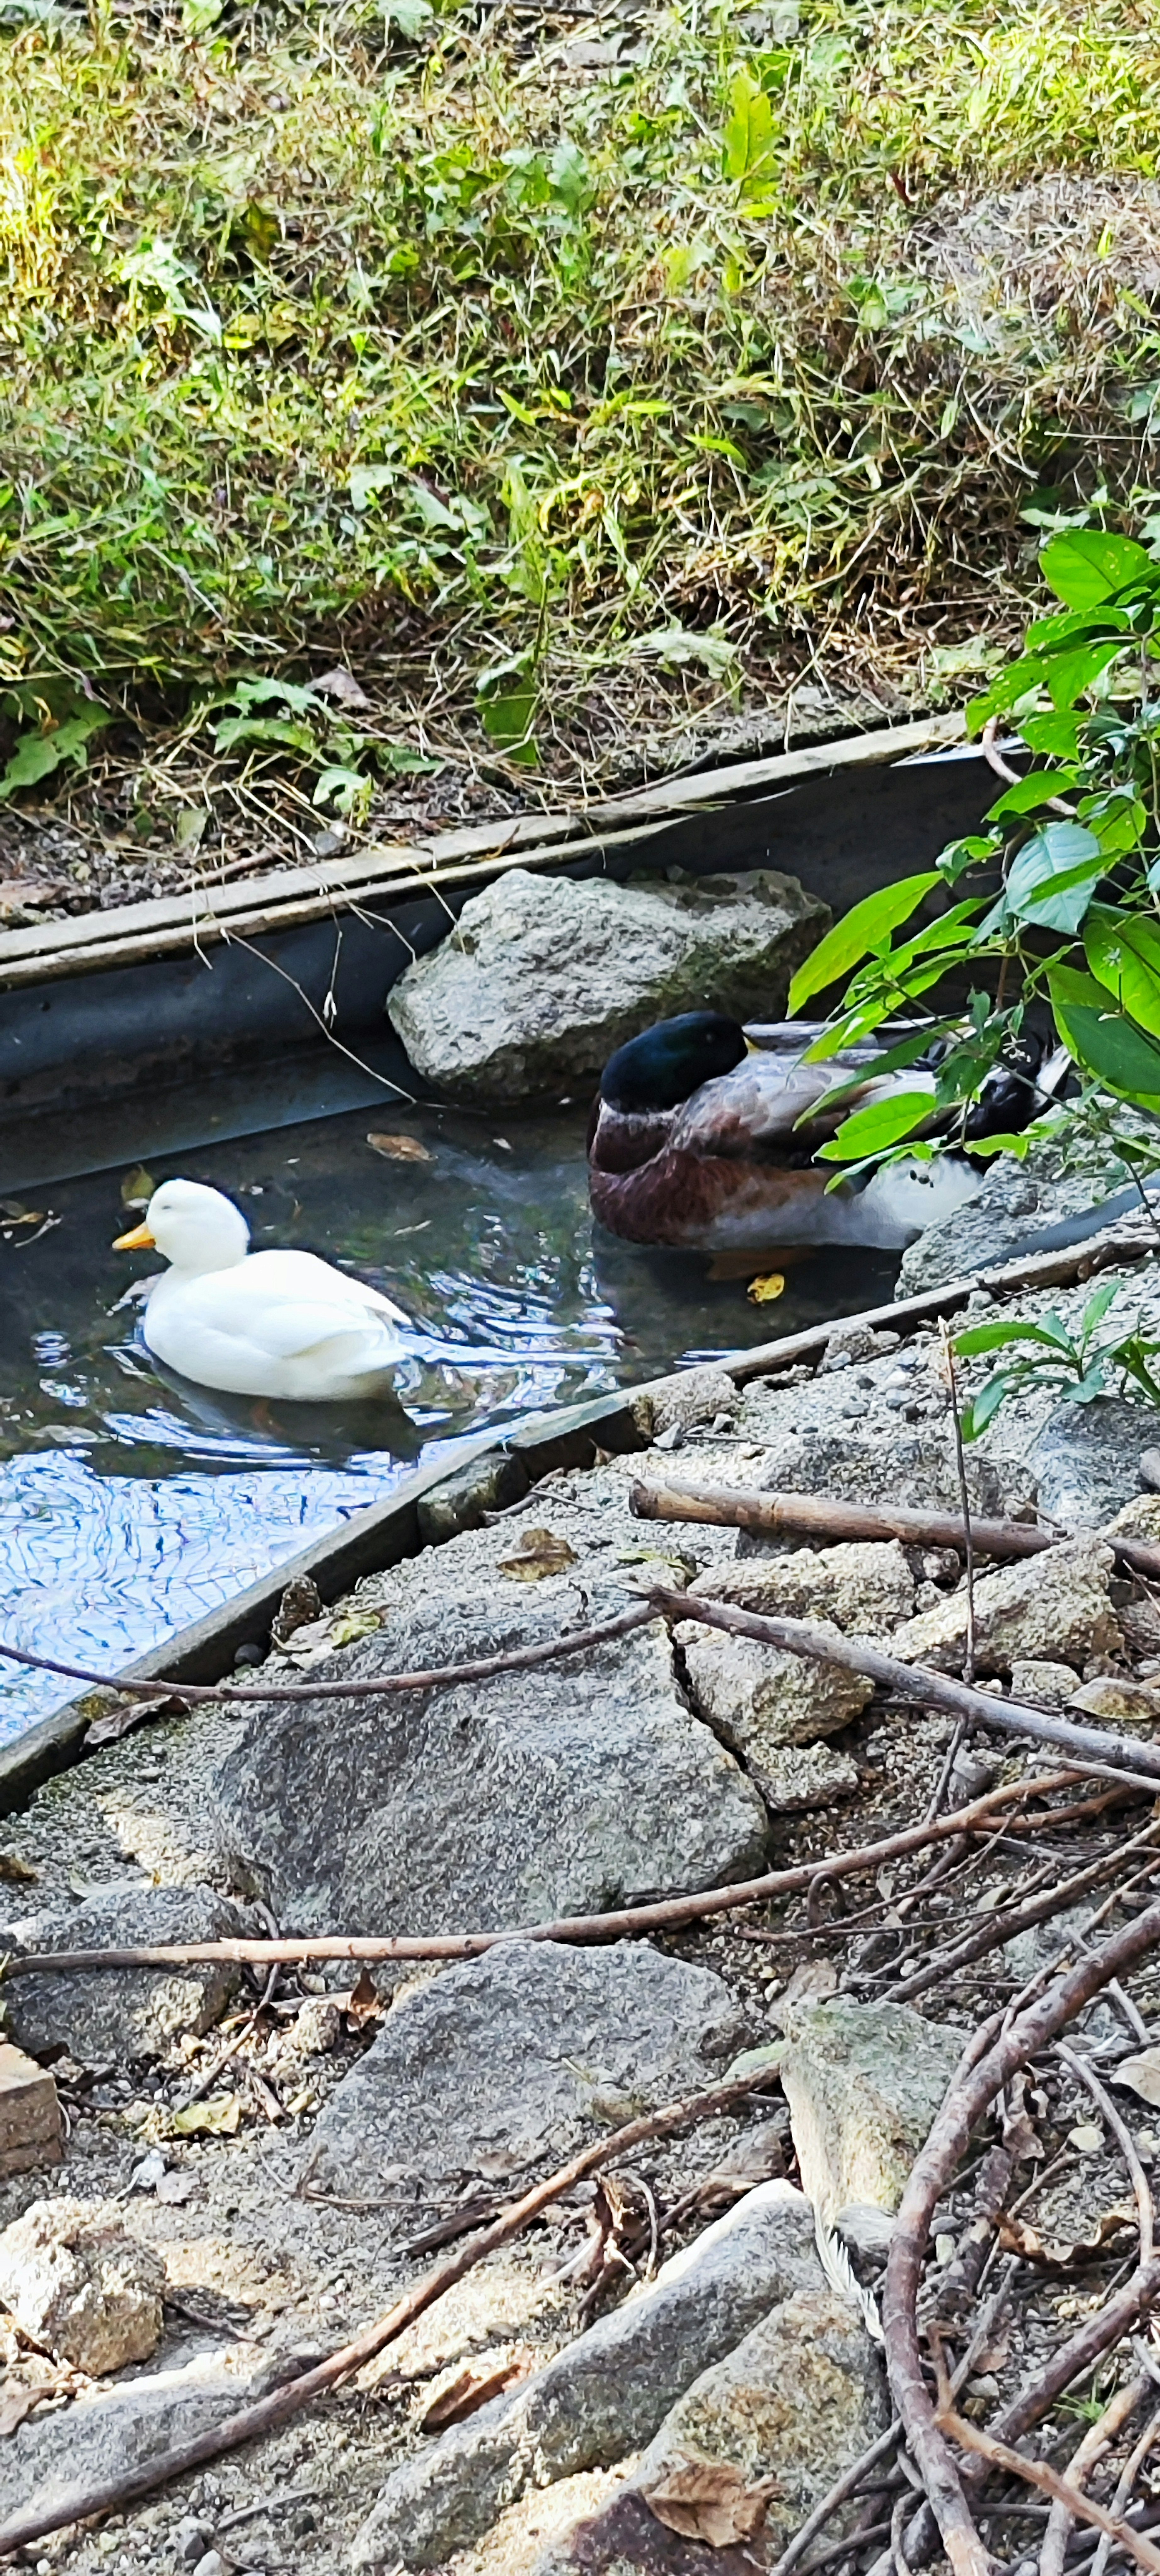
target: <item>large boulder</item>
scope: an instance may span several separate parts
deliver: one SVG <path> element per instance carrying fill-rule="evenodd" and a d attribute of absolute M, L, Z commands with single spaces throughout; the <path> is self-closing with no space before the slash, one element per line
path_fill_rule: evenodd
<path fill-rule="evenodd" d="M 693 1889 L 752 1874 L 762 1866 L 767 1825 L 761 1800 L 732 1757 L 688 1708 L 677 1683 L 670 1641 L 662 1621 L 569 1658 L 479 1681 L 347 1702 L 263 1703 L 247 1721 L 213 1788 L 219 1827 L 241 1870 L 259 1884 L 285 1929 L 376 1933 L 521 1928 L 555 1916 L 603 1911 L 666 1890 Z M 377 1672 L 426 1670 L 559 1635 L 562 1583 L 516 1583 L 493 1570 L 490 1595 L 435 1590 L 372 1635 L 312 1668 L 318 1679 L 367 1680 Z M 625 1594 L 608 1586 L 592 1605 L 597 1618 L 624 1607 Z"/>
<path fill-rule="evenodd" d="M 126 2237 L 117 2212 L 104 2204 L 63 2198 L 38 2201 L 0 2234 L 0 2297 L 26 2339 L 92 2376 L 106 2375 L 130 2362 L 148 2359 L 162 2338 L 165 2264 L 152 2249 Z"/>
<path fill-rule="evenodd" d="M 515 2390 L 500 2396 L 394 2469 L 355 2542 L 354 2564 L 363 2568 L 428 2568 L 481 2539 L 500 2509 L 532 2486 L 552 2483 L 586 2469 L 614 2464 L 652 2439 L 667 2411 L 696 2377 L 724 2358 L 775 2304 L 802 2292 L 824 2292 L 809 2205 L 789 2184 L 777 2180 L 760 2186 L 661 2268 L 655 2280 L 585 2332 Z"/>
<path fill-rule="evenodd" d="M 856 2309 L 821 2286 L 798 2292 L 776 2305 L 727 2356 L 703 2370 L 672 2408 L 627 2483 L 602 2511 L 550 2546 L 537 2563 L 534 2576 L 648 2576 L 660 2569 L 765 2567 L 834 2483 L 884 2430 L 889 2418 L 883 2370 Z M 688 2553 L 671 2545 L 674 2534 L 690 2543 Z"/>
<path fill-rule="evenodd" d="M 404 1994 L 391 2009 L 375 2042 L 335 2090 L 316 2127 L 311 2176 L 339 2194 L 389 2188 L 402 2176 L 441 2186 L 465 2176 L 507 2177 L 546 2157 L 562 2159 L 597 2122 L 617 2126 L 640 2112 L 712 2084 L 747 2032 L 727 1989 L 715 1975 L 628 1940 L 592 1951 L 512 1939 Z"/>
<path fill-rule="evenodd" d="M 1055 1660 L 1083 1664 L 1088 1658 L 1120 1652 L 1124 1643 L 1110 1598 L 1109 1583 L 1114 1571 L 1114 1550 L 1086 1535 L 980 1577 L 974 1584 L 975 1668 L 989 1675 L 1009 1673 L 1016 1661 Z M 940 1669 L 959 1670 L 967 1642 L 968 1594 L 965 1583 L 937 1606 L 909 1620 L 895 1633 L 891 1651 L 902 1660 L 927 1662 Z"/>
<path fill-rule="evenodd" d="M 456 1099 L 501 1103 L 589 1084 L 619 1045 L 658 1019 L 695 1008 L 722 1009 L 738 1019 L 775 1019 L 783 1012 L 789 977 L 828 926 L 829 911 L 793 878 L 770 872 L 621 886 L 604 880 L 577 882 L 514 868 L 465 904 L 457 925 L 438 948 L 409 967 L 388 995 L 388 1014 L 421 1077 Z"/>

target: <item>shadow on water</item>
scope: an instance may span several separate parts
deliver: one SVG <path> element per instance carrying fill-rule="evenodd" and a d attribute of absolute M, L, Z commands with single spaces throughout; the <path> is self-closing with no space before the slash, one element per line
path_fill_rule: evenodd
<path fill-rule="evenodd" d="M 357 1112 L 154 1160 L 154 1182 L 178 1171 L 226 1190 L 246 1211 L 255 1250 L 268 1243 L 314 1250 L 380 1285 L 412 1318 L 411 1350 L 398 1384 L 403 1406 L 311 1407 L 215 1394 L 165 1373 L 145 1351 L 127 1285 L 157 1266 L 155 1255 L 115 1255 L 110 1239 L 126 1225 L 119 1171 L 57 1184 L 0 1209 L 0 1527 L 4 1631 L 17 1643 L 112 1670 L 269 1570 L 390 1488 L 407 1469 L 467 1433 L 588 1396 L 889 1298 L 897 1263 L 888 1255 L 834 1251 L 790 1269 L 776 1305 L 750 1304 L 744 1279 L 714 1280 L 705 1257 L 632 1248 L 594 1231 L 587 1204 L 583 1107 L 499 1120 L 446 1109 Z M 0 1680 L 0 1735 L 13 1735 L 67 1695 L 49 1676 Z M 371 1122 L 423 1152 L 393 1160 L 367 1145 Z"/>

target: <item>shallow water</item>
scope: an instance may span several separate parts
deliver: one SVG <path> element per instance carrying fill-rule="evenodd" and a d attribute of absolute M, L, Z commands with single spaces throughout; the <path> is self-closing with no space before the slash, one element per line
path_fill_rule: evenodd
<path fill-rule="evenodd" d="M 890 1298 L 895 1258 L 840 1250 L 790 1269 L 776 1304 L 751 1304 L 744 1279 L 713 1280 L 706 1257 L 631 1248 L 593 1230 L 587 1203 L 583 1109 L 502 1120 L 443 1109 L 359 1111 L 153 1161 L 154 1183 L 178 1171 L 226 1190 L 247 1212 L 254 1245 L 294 1245 L 349 1264 L 391 1295 L 414 1321 L 414 1352 L 401 1385 L 407 1426 L 392 1408 L 312 1408 L 210 1394 L 162 1372 L 141 1345 L 134 1305 L 118 1305 L 130 1280 L 158 1267 L 155 1254 L 115 1255 L 110 1239 L 136 1220 L 122 1203 L 120 1170 L 26 1192 L 0 1215 L 0 1551 L 4 1631 L 15 1644 L 110 1672 L 231 1595 L 388 1490 L 408 1467 L 469 1432 L 592 1395 Z M 67 1683 L 27 1672 L 0 1682 L 0 1737 L 12 1736 L 70 1696 Z M 409 1137 L 425 1159 L 386 1159 L 367 1145 L 368 1130 Z"/>

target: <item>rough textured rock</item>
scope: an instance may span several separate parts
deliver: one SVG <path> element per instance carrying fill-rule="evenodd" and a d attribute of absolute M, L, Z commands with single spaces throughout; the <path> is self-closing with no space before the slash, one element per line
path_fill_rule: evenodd
<path fill-rule="evenodd" d="M 806 1746 L 768 1745 L 760 1761 L 755 1759 L 751 1768 L 769 1808 L 776 1813 L 795 1813 L 830 1804 L 832 1799 L 844 1799 L 856 1794 L 859 1784 L 858 1767 L 850 1755 L 824 1743 Z"/>
<path fill-rule="evenodd" d="M 1093 1537 L 1083 1537 L 975 1580 L 976 1668 L 989 1675 L 1008 1672 L 1017 1660 L 1073 1661 L 1080 1665 L 1092 1656 L 1119 1652 L 1123 1642 L 1107 1589 L 1114 1566 L 1113 1550 Z M 967 1599 L 965 1583 L 941 1604 L 906 1623 L 894 1636 L 893 1652 L 903 1660 L 928 1662 L 939 1668 L 960 1670 L 966 1635 Z"/>
<path fill-rule="evenodd" d="M 1011 1696 L 1015 1700 L 1056 1710 L 1064 1710 L 1079 1686 L 1080 1675 L 1072 1666 L 1056 1660 L 1032 1660 L 1016 1659 L 1011 1666 Z"/>
<path fill-rule="evenodd" d="M 175 2370 L 165 2370 L 134 2380 L 21 2426 L 12 2438 L 0 2445 L 0 2516 L 33 2505 L 47 2513 L 80 2487 L 125 2476 L 172 2445 L 208 2431 L 238 2407 L 246 2393 L 246 2377 L 229 2371 L 215 2355 Z"/>
<path fill-rule="evenodd" d="M 738 1605 L 756 1613 L 832 1621 L 845 1632 L 884 1637 L 912 1614 L 915 1588 L 907 1558 L 899 1542 L 842 1543 L 817 1550 L 802 1546 L 784 1555 L 759 1559 L 739 1559 L 701 1574 L 690 1587 L 690 1593 Z"/>
<path fill-rule="evenodd" d="M 757 1771 L 773 1770 L 776 1751 L 781 1747 L 811 1745 L 847 1726 L 872 1697 L 873 1683 L 836 1665 L 818 1664 L 758 1641 L 683 1622 L 675 1629 L 696 1706 Z M 818 1620 L 819 1632 L 838 1635 L 832 1621 Z"/>
<path fill-rule="evenodd" d="M 723 2060 L 744 2043 L 743 2023 L 725 1985 L 711 1973 L 664 1956 L 642 1941 L 586 1950 L 512 1940 L 405 1993 L 391 2009 L 373 2046 L 338 2086 L 317 2123 L 312 2173 L 331 2191 L 377 2190 L 401 2172 L 432 2182 L 457 2175 L 507 2176 L 534 2162 L 563 2158 L 596 2121 L 613 2125 L 712 2081 Z"/>
<path fill-rule="evenodd" d="M 1024 1160 L 1001 1154 L 988 1166 L 980 1191 L 970 1204 L 925 1230 L 904 1253 L 895 1294 L 902 1299 L 943 1285 L 974 1270 L 995 1267 L 1019 1253 L 1037 1235 L 1078 1212 L 1090 1208 L 1108 1194 L 1108 1184 L 1095 1175 L 1063 1175 L 1060 1146 L 1049 1142 L 1032 1147 Z"/>
<path fill-rule="evenodd" d="M 367 1932 L 508 1928 L 633 1902 L 647 1892 L 701 1887 L 761 1868 L 766 1823 L 760 1800 L 731 1757 L 690 1712 L 676 1684 L 670 1642 L 660 1621 L 581 1657 L 459 1686 L 368 1699 L 336 1718 L 332 1703 L 264 1708 L 244 1728 L 217 1776 L 215 1798 L 224 1837 L 287 1928 Z M 368 1678 L 378 1671 L 425 1669 L 533 1642 L 624 1608 L 624 1591 L 610 1587 L 588 1609 L 564 1584 L 509 1582 L 492 1570 L 485 1586 L 464 1601 L 437 1591 L 372 1636 L 311 1669 L 321 1678 Z M 519 1522 L 501 1544 L 519 1549 Z"/>
<path fill-rule="evenodd" d="M 1043 1515 L 1070 1528 L 1097 1528 L 1139 1493 L 1142 1481 L 1139 1461 L 1155 1416 L 1128 1399 L 1102 1397 L 1087 1405 L 1063 1403 L 1049 1416 L 1030 1456 L 1038 1475 L 1038 1506 Z"/>
<path fill-rule="evenodd" d="M 647 2442 L 692 2379 L 731 2350 L 776 2302 L 824 2287 L 809 2205 L 790 2185 L 775 2180 L 753 2191 L 660 2270 L 654 2282 L 597 2323 L 511 2393 L 502 2395 L 394 2470 L 356 2540 L 354 2562 L 360 2567 L 429 2567 L 479 2539 L 500 2509 L 532 2485 L 548 2484 L 586 2468 L 612 2464 Z"/>
<path fill-rule="evenodd" d="M 829 911 L 791 878 L 771 872 L 622 886 L 600 879 L 580 883 L 513 868 L 465 904 L 457 926 L 437 949 L 408 968 L 387 999 L 390 1019 L 422 1077 L 458 1099 L 500 1103 L 575 1086 L 596 1076 L 614 1049 L 654 1021 L 693 1008 L 714 1007 L 742 1020 L 780 1016 L 791 973 L 827 927 Z"/>
<path fill-rule="evenodd" d="M 202 2034 L 214 2024 L 239 1988 L 241 1970 L 221 1962 L 177 1969 L 45 1973 L 13 1978 L 7 1990 L 7 2023 L 13 2037 L 34 2055 L 62 2048 L 84 2066 L 168 2056 L 182 2033 Z M 245 1928 L 235 1908 L 208 1887 L 116 1888 L 69 1912 L 49 1912 L 21 1925 L 20 1947 L 38 1952 L 235 1938 Z"/>
<path fill-rule="evenodd" d="M 734 1414 L 739 1401 L 738 1390 L 726 1370 L 711 1363 L 675 1372 L 632 1398 L 633 1418 L 644 1436 L 651 1439 L 677 1425 L 683 1429 L 712 1421 L 721 1413 Z"/>
<path fill-rule="evenodd" d="M 894 2214 L 915 2156 L 925 2140 L 965 2044 L 965 2033 L 956 2027 L 931 2023 L 904 2005 L 858 2003 L 839 1996 L 795 2017 L 780 2071 L 804 2188 L 812 2203 L 830 2218 L 852 2203 L 873 2206 Z"/>
<path fill-rule="evenodd" d="M 1119 1509 L 1100 1534 L 1106 1537 L 1114 1533 L 1133 1536 L 1145 1544 L 1160 1545 L 1160 1493 L 1144 1492 L 1136 1495 Z"/>
<path fill-rule="evenodd" d="M 840 1321 L 829 1334 L 820 1367 L 823 1372 L 846 1368 L 856 1362 L 885 1356 L 900 1347 L 901 1335 L 891 1329 L 875 1328 L 855 1320 Z"/>
<path fill-rule="evenodd" d="M 97 2377 L 151 2356 L 162 2335 L 162 2292 L 166 2268 L 158 2255 L 125 2235 L 116 2212 L 101 2203 L 64 2198 L 39 2200 L 0 2234 L 0 2297 L 23 2333 L 58 2359 Z"/>
<path fill-rule="evenodd" d="M 648 2527 L 625 2512 L 629 2497 L 662 2499 L 683 2471 L 716 2468 L 737 2473 L 727 2504 L 743 2530 L 748 2510 L 757 2520 L 765 2564 L 836 2480 L 884 2429 L 889 2417 L 882 2366 L 855 2310 L 824 2287 L 801 2292 L 780 2303 L 723 2359 L 703 2371 L 670 2411 L 621 2495 L 541 2556 L 535 2576 L 621 2576 L 621 2570 L 744 2565 L 741 2547 L 690 2551 L 686 2559 L 662 2551 L 668 2535 L 662 2524 L 654 2556 Z"/>

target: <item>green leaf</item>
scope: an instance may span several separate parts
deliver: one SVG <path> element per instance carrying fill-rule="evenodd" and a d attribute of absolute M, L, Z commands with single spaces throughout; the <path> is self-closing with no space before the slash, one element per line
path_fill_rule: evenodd
<path fill-rule="evenodd" d="M 926 895 L 942 881 L 935 869 L 888 886 L 854 906 L 821 941 L 794 976 L 790 986 L 788 1005 L 789 1016 L 795 1016 L 804 1002 L 851 970 L 864 956 L 886 942 L 893 930 L 909 919 Z"/>
<path fill-rule="evenodd" d="M 819 1159 L 842 1162 L 851 1162 L 875 1154 L 907 1137 L 930 1117 L 932 1109 L 932 1091 L 928 1088 L 900 1093 L 856 1111 L 844 1122 L 838 1135 L 819 1148 Z"/>
<path fill-rule="evenodd" d="M 1104 905 L 1092 905 L 1084 927 L 1084 946 L 1093 976 L 1114 995 L 1119 1005 L 1144 1029 L 1160 1039 L 1160 925 L 1146 915 L 1125 913 Z"/>
<path fill-rule="evenodd" d="M 1050 588 L 1069 607 L 1081 610 L 1096 607 L 1135 580 L 1158 582 L 1158 569 L 1144 548 L 1134 542 L 1107 532 L 1090 529 L 1062 532 L 1050 538 L 1040 556 L 1041 571 Z"/>
<path fill-rule="evenodd" d="M 1007 876 L 1005 902 L 1015 916 L 1038 926 L 1072 934 L 1078 930 L 1091 899 L 1092 889 L 1105 868 L 1104 854 L 1097 837 L 1080 824 L 1059 822 L 1046 825 L 1021 848 Z"/>
<path fill-rule="evenodd" d="M 800 1127 L 830 1114 L 844 1097 L 863 1088 L 867 1082 L 910 1067 L 940 1038 L 950 1035 L 956 1023 L 948 1021 L 930 1023 L 911 1036 L 882 1051 L 871 1064 L 841 1078 L 817 1101 L 801 1113 L 794 1126 Z"/>
<path fill-rule="evenodd" d="M 1049 657 L 1046 666 L 1046 683 L 1053 706 L 1060 712 L 1070 710 L 1125 648 L 1120 639 L 1082 646 L 1071 652 Z"/>
<path fill-rule="evenodd" d="M 1119 1293 L 1121 1282 L 1114 1278 L 1103 1283 L 1090 1298 L 1085 1306 L 1080 1326 L 1080 1339 L 1081 1345 L 1087 1342 L 1096 1330 Z"/>
<path fill-rule="evenodd" d="M 1030 716 L 1020 722 L 1020 736 L 1029 749 L 1044 756 L 1070 760 L 1076 756 L 1079 746 L 1080 719 L 1072 715 L 1054 713 L 1050 715 Z"/>
<path fill-rule="evenodd" d="M 0 779 L 0 802 L 20 788 L 36 784 L 69 760 L 78 769 L 87 766 L 87 741 L 92 734 L 108 725 L 113 720 L 108 710 L 95 703 L 85 706 L 47 731 L 30 733 L 19 739 Z"/>
<path fill-rule="evenodd" d="M 997 819 L 1007 813 L 1020 814 L 1036 810 L 1062 791 L 1075 785 L 1078 774 L 1073 767 L 1049 771 L 1037 771 L 1017 780 L 988 810 L 988 819 Z"/>
<path fill-rule="evenodd" d="M 1123 1013 L 1111 1008 L 1108 989 L 1093 979 L 1063 966 L 1049 972 L 1049 987 L 1057 1028 L 1075 1061 L 1116 1094 L 1151 1109 L 1160 1109 L 1160 1048 Z"/>
<path fill-rule="evenodd" d="M 970 1442 L 978 1438 L 998 1411 L 1008 1394 L 1014 1391 L 1020 1382 L 1017 1375 L 1000 1372 L 993 1376 L 980 1391 L 962 1410 L 961 1427 L 964 1440 Z"/>
<path fill-rule="evenodd" d="M 725 175 L 742 187 L 743 193 L 749 193 L 759 178 L 772 176 L 774 130 L 771 100 L 748 69 L 742 68 L 734 74 L 729 87 L 730 112 L 724 129 L 723 144 Z"/>
<path fill-rule="evenodd" d="M 225 720 L 214 728 L 214 749 L 220 754 L 247 745 L 282 746 L 310 756 L 316 751 L 315 737 L 307 724 L 293 720 L 240 715 Z"/>
<path fill-rule="evenodd" d="M 1021 1342 L 1030 1342 L 1059 1350 L 1059 1335 L 1025 1318 L 968 1329 L 954 1338 L 955 1354 L 968 1358 L 974 1357 Z"/>
<path fill-rule="evenodd" d="M 520 765 L 532 766 L 538 763 L 538 752 L 533 733 L 536 705 L 535 679 L 523 667 L 509 665 L 483 675 L 478 686 L 481 724 L 489 740 L 510 759 Z"/>
<path fill-rule="evenodd" d="M 1118 786 L 1082 797 L 1078 807 L 1078 818 L 1097 835 L 1106 859 L 1113 859 L 1138 850 L 1147 821 L 1146 807 L 1129 788 Z"/>

